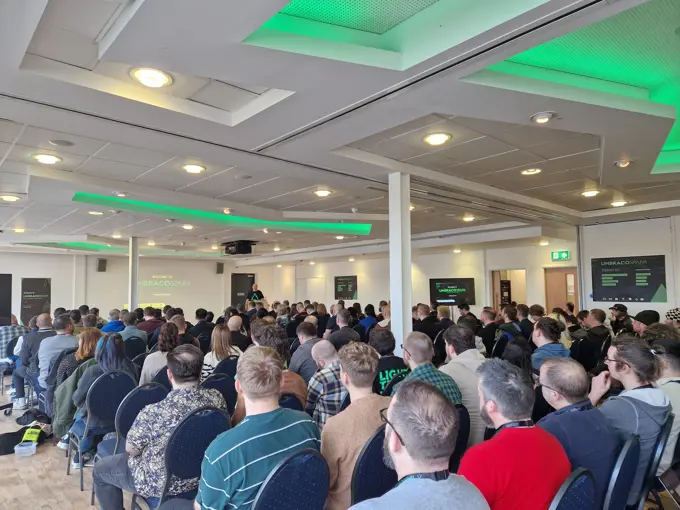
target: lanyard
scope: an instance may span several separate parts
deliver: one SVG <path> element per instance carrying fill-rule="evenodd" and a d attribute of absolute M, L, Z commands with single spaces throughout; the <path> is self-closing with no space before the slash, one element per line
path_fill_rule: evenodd
<path fill-rule="evenodd" d="M 417 473 L 406 476 L 397 482 L 397 486 L 410 479 L 427 479 L 435 481 L 440 481 L 448 479 L 450 474 L 448 470 L 439 471 L 427 473 Z"/>
<path fill-rule="evenodd" d="M 496 433 L 497 433 L 504 429 L 523 427 L 534 427 L 534 421 L 530 419 L 528 420 L 522 420 L 510 422 L 500 426 L 496 429 Z"/>

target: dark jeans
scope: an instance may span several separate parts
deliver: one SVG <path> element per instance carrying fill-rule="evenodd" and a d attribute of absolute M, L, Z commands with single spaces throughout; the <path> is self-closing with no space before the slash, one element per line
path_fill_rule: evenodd
<path fill-rule="evenodd" d="M 133 493 L 137 492 L 136 491 L 134 480 L 128 465 L 129 454 L 125 453 L 105 457 L 97 461 L 94 467 L 93 474 L 93 480 L 95 492 L 99 505 L 100 510 L 124 510 L 123 499 L 123 490 Z"/>
<path fill-rule="evenodd" d="M 16 390 L 15 398 L 25 398 L 25 387 L 24 389 L 25 379 L 28 377 L 26 371 L 27 367 L 23 366 L 18 366 L 13 373 L 12 382 L 13 385 Z"/>

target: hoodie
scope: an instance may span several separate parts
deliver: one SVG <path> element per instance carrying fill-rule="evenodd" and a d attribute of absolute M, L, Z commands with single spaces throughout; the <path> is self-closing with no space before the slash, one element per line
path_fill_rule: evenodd
<path fill-rule="evenodd" d="M 653 454 L 656 441 L 659 434 L 671 411 L 670 400 L 663 390 L 649 386 L 624 391 L 617 396 L 610 397 L 599 407 L 610 425 L 617 433 L 623 443 L 632 435 L 636 433 L 640 438 L 640 458 L 631 491 L 628 498 L 628 505 L 636 504 L 639 500 L 644 478 Z"/>
<path fill-rule="evenodd" d="M 561 343 L 559 342 L 545 344 L 539 348 L 531 355 L 532 363 L 532 368 L 537 371 L 538 371 L 543 360 L 550 358 L 566 358 L 570 357 L 570 350 Z"/>

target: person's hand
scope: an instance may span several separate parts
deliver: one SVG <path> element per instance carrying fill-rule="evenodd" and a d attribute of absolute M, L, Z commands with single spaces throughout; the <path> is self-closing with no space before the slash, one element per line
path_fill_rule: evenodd
<path fill-rule="evenodd" d="M 609 390 L 611 387 L 611 380 L 609 371 L 604 371 L 597 376 L 592 379 L 591 386 L 591 391 L 589 397 L 594 406 L 601 400 L 601 399 Z"/>

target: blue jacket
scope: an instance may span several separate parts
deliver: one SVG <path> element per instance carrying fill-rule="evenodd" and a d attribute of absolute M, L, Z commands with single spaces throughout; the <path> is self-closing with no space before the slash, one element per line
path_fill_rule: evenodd
<path fill-rule="evenodd" d="M 536 371 L 538 371 L 543 360 L 550 358 L 566 358 L 570 357 L 570 350 L 565 347 L 562 343 L 558 342 L 556 343 L 552 343 L 546 344 L 538 348 L 532 355 L 532 368 Z"/>
<path fill-rule="evenodd" d="M 595 483 L 597 507 L 602 506 L 610 476 L 621 445 L 618 435 L 609 425 L 603 413 L 592 405 L 590 401 L 586 400 L 563 408 L 548 415 L 536 424 L 551 434 L 560 442 L 572 465 L 572 470 L 581 467 L 589 470 L 593 475 Z"/>
<path fill-rule="evenodd" d="M 124 330 L 125 328 L 123 321 L 119 320 L 114 321 L 110 321 L 101 328 L 101 332 L 105 333 L 120 332 Z"/>

